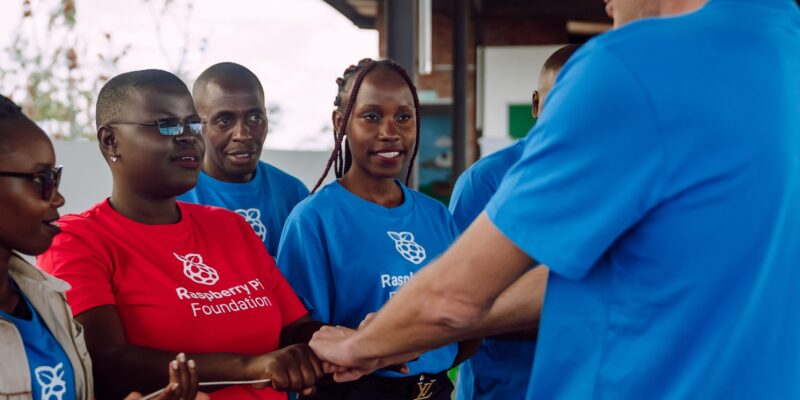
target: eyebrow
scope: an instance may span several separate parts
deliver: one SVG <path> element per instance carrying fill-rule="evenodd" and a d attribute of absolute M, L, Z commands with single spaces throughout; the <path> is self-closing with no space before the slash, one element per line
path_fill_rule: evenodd
<path fill-rule="evenodd" d="M 200 118 L 197 112 L 181 117 L 171 112 L 163 110 L 155 110 L 149 115 L 152 115 L 154 119 L 158 120 L 165 119 L 183 119 L 195 117 Z"/>
<path fill-rule="evenodd" d="M 51 169 L 55 166 L 51 163 L 45 163 L 39 162 L 41 163 L 36 163 L 32 168 L 32 170 L 34 170 L 37 172 L 43 170 Z"/>
<path fill-rule="evenodd" d="M 382 105 L 378 104 L 363 104 L 358 106 L 360 108 L 384 108 Z M 397 107 L 400 108 L 405 108 L 414 109 L 414 105 L 409 105 L 403 104 Z"/>
<path fill-rule="evenodd" d="M 234 115 L 240 113 L 239 111 L 231 110 L 225 109 L 227 110 L 222 110 L 218 111 L 213 114 L 214 117 L 218 116 L 227 115 Z M 257 108 L 253 108 L 242 111 L 241 113 L 246 114 L 251 114 L 255 112 L 261 113 L 262 114 L 266 114 L 266 110 L 261 108 L 255 107 Z"/>

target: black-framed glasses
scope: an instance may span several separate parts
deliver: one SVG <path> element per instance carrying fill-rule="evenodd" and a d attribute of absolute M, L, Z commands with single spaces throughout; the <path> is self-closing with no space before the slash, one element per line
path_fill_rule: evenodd
<path fill-rule="evenodd" d="M 178 136 L 182 134 L 186 126 L 188 126 L 191 133 L 195 135 L 202 135 L 202 123 L 200 119 L 189 119 L 185 120 L 173 119 L 164 119 L 149 123 L 121 121 L 116 121 L 106 124 L 107 126 L 122 125 L 135 125 L 149 127 L 157 127 L 160 134 L 164 136 Z"/>
<path fill-rule="evenodd" d="M 53 169 L 34 173 L 28 173 L 14 172 L 0 171 L 0 176 L 24 178 L 28 179 L 41 185 L 41 196 L 44 201 L 49 201 L 60 184 L 62 170 L 63 166 L 58 166 Z"/>

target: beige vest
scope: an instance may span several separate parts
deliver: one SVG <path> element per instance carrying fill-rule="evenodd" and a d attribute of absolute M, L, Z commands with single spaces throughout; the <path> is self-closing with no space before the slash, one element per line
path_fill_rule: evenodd
<path fill-rule="evenodd" d="M 76 396 L 79 400 L 93 400 L 93 384 L 91 376 L 91 363 L 84 339 L 82 327 L 73 320 L 71 310 L 66 301 L 65 293 L 69 288 L 68 284 L 35 268 L 16 255 L 12 255 L 10 262 L 10 274 L 14 280 L 36 310 L 55 338 L 61 345 L 72 364 L 75 376 Z M 0 316 L 0 399 L 32 399 L 31 376 L 23 341 L 16 327 L 10 322 Z"/>

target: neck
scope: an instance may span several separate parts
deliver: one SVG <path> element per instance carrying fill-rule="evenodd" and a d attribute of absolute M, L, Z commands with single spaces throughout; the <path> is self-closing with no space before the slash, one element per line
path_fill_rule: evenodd
<path fill-rule="evenodd" d="M 233 175 L 225 173 L 225 171 L 211 164 L 212 163 L 207 156 L 202 163 L 202 171 L 207 175 L 219 181 L 234 183 L 245 183 L 251 181 L 254 177 L 255 169 L 251 172 L 245 175 Z"/>
<path fill-rule="evenodd" d="M 15 292 L 11 290 L 9 277 L 11 250 L 4 248 L 0 248 L 0 311 L 11 313 L 17 305 L 18 297 Z"/>
<path fill-rule="evenodd" d="M 390 208 L 400 205 L 403 201 L 403 192 L 399 185 L 397 185 L 394 178 L 379 178 L 357 173 L 358 169 L 354 167 L 339 180 L 341 185 L 354 194 L 368 201 Z"/>
<path fill-rule="evenodd" d="M 125 190 L 121 189 L 115 185 L 115 186 L 109 201 L 113 209 L 122 215 L 137 222 L 145 224 L 155 225 L 177 223 L 180 219 L 180 212 L 177 206 L 175 197 L 163 199 L 157 199 L 151 198 Z"/>
<path fill-rule="evenodd" d="M 670 1 L 662 1 L 660 4 L 660 15 L 665 16 L 678 15 L 692 12 L 697 10 L 706 4 L 707 0 L 674 0 Z"/>

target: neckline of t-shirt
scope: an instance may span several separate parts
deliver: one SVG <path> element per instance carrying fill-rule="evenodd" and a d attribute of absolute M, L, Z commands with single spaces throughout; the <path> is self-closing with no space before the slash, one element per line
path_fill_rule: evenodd
<path fill-rule="evenodd" d="M 189 205 L 176 200 L 176 204 L 179 209 L 181 217 L 178 222 L 167 224 L 144 224 L 131 219 L 121 214 L 110 205 L 109 199 L 106 199 L 101 206 L 101 212 L 107 215 L 119 223 L 125 226 L 129 229 L 138 232 L 145 232 L 149 235 L 166 235 L 173 236 L 177 234 L 188 232 L 190 229 L 190 219 L 188 209 Z"/>
<path fill-rule="evenodd" d="M 31 318 L 30 320 L 19 317 L 4 311 L 0 311 L 0 316 L 8 320 L 16 325 L 20 324 L 25 324 L 25 326 L 35 326 L 35 324 L 40 323 L 40 320 L 36 310 L 25 294 L 19 287 L 13 278 L 9 274 L 9 281 L 13 290 L 17 292 L 31 314 Z"/>
<path fill-rule="evenodd" d="M 351 192 L 346 188 L 337 180 L 331 183 L 331 187 L 337 192 L 341 192 L 343 197 L 349 202 L 355 203 L 361 210 L 365 210 L 374 214 L 385 216 L 400 216 L 408 214 L 413 209 L 415 201 L 410 190 L 399 181 L 395 179 L 395 183 L 399 185 L 403 192 L 403 203 L 395 207 L 389 208 L 362 198 Z"/>
<path fill-rule="evenodd" d="M 268 182 L 265 168 L 261 169 L 261 163 L 259 163 L 251 180 L 244 182 L 228 182 L 219 180 L 207 174 L 203 171 L 200 171 L 199 178 L 197 187 L 201 185 L 213 187 L 215 189 L 223 191 L 227 193 L 237 193 L 246 194 L 255 193 L 267 188 Z M 258 174 L 264 173 L 263 177 Z"/>

